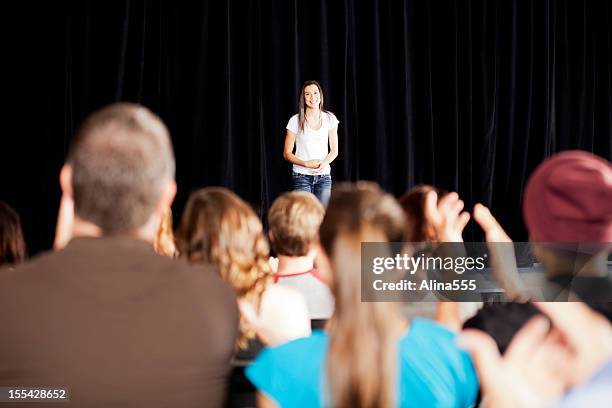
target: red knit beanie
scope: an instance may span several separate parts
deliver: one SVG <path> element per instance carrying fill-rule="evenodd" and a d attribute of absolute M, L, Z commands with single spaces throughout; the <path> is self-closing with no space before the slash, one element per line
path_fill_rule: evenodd
<path fill-rule="evenodd" d="M 566 151 L 553 156 L 538 166 L 529 179 L 524 192 L 523 215 L 532 240 L 538 242 L 591 242 L 595 243 L 612 242 L 612 165 L 604 159 L 584 151 Z"/>

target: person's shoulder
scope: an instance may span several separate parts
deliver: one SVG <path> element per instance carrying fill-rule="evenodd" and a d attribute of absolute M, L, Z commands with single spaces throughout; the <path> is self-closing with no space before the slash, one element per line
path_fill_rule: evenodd
<path fill-rule="evenodd" d="M 1 288 L 7 285 L 12 285 L 16 282 L 21 281 L 26 281 L 32 279 L 37 279 L 37 275 L 43 272 L 48 273 L 49 269 L 53 269 L 54 265 L 61 263 L 62 255 L 60 252 L 52 251 L 48 251 L 37 255 L 16 266 L 10 267 L 5 266 L 0 269 L 0 288 Z"/>
<path fill-rule="evenodd" d="M 315 362 L 318 358 L 322 358 L 325 352 L 329 342 L 329 338 L 327 334 L 320 330 L 314 330 L 310 336 L 297 339 L 275 346 L 265 348 L 254 361 L 252 366 L 262 365 L 263 366 L 274 366 L 278 368 L 286 367 L 288 369 L 306 364 Z"/>
<path fill-rule="evenodd" d="M 424 318 L 419 317 L 412 320 L 410 327 L 411 333 L 425 336 L 429 336 L 431 335 L 453 341 L 456 335 L 453 331 L 446 327 L 432 320 Z"/>
<path fill-rule="evenodd" d="M 182 281 L 188 286 L 197 291 L 205 293 L 207 297 L 226 299 L 227 302 L 235 303 L 235 295 L 233 291 L 226 282 L 222 279 L 218 270 L 214 265 L 206 263 L 191 263 L 184 259 L 171 259 L 166 257 L 160 256 L 160 267 L 165 267 L 174 275 L 178 278 L 182 278 Z"/>
<path fill-rule="evenodd" d="M 286 128 L 287 129 L 295 133 L 297 132 L 299 119 L 298 114 L 293 114 L 288 121 Z"/>
<path fill-rule="evenodd" d="M 70 263 L 63 258 L 65 258 L 61 252 L 49 251 L 37 255 L 14 267 L 5 267 L 0 270 L 0 315 L 15 307 L 21 308 L 27 305 L 33 305 L 39 303 L 44 303 L 46 298 L 55 294 L 49 289 L 55 287 L 60 282 L 65 282 L 62 278 L 58 276 Z"/>
<path fill-rule="evenodd" d="M 472 405 L 475 401 L 478 390 L 478 380 L 470 357 L 468 353 L 459 348 L 455 341 L 456 333 L 433 321 L 421 318 L 412 320 L 408 333 L 401 339 L 399 347 L 400 360 L 403 368 L 402 382 L 405 389 L 411 388 L 415 398 L 419 396 L 428 399 L 434 398 L 438 400 L 440 406 Z M 416 384 L 408 373 L 419 372 L 424 383 L 428 384 L 425 390 L 421 384 Z M 439 392 L 432 393 L 426 389 L 438 389 Z"/>
<path fill-rule="evenodd" d="M 459 348 L 455 342 L 456 337 L 456 333 L 441 325 L 428 319 L 420 318 L 412 319 L 408 333 L 401 338 L 399 348 L 402 355 L 409 356 L 410 361 L 427 356 L 426 358 L 430 360 L 439 360 L 454 364 L 462 364 L 465 358 L 469 356 Z"/>
<path fill-rule="evenodd" d="M 328 334 L 321 330 L 314 330 L 310 336 L 299 338 L 295 340 L 272 347 L 267 348 L 266 351 L 269 353 L 281 356 L 303 353 L 304 357 L 314 353 L 323 352 L 327 347 L 329 340 Z"/>
<path fill-rule="evenodd" d="M 324 118 L 326 119 L 328 126 L 328 127 L 332 128 L 339 124 L 339 121 L 334 113 L 330 111 L 325 111 L 324 114 Z"/>
<path fill-rule="evenodd" d="M 293 288 L 275 284 L 267 286 L 262 297 L 259 312 L 261 320 L 268 322 L 283 332 L 284 338 L 291 339 L 299 338 L 310 334 L 310 322 L 307 305 L 302 293 Z"/>
<path fill-rule="evenodd" d="M 256 388 L 265 393 L 282 406 L 318 405 L 320 377 L 328 343 L 328 337 L 323 331 L 314 331 L 309 337 L 301 338 L 281 345 L 265 348 L 247 368 L 245 373 L 248 379 L 253 383 Z"/>
<path fill-rule="evenodd" d="M 163 296 L 176 302 L 176 311 L 180 310 L 186 315 L 192 315 L 194 320 L 198 320 L 206 327 L 214 327 L 216 331 L 209 333 L 210 343 L 219 344 L 224 343 L 233 344 L 237 330 L 239 314 L 234 291 L 221 277 L 219 272 L 213 265 L 207 264 L 191 263 L 184 259 L 174 259 L 153 253 L 154 260 L 149 260 L 147 264 L 152 276 L 146 282 L 151 286 L 164 286 Z"/>

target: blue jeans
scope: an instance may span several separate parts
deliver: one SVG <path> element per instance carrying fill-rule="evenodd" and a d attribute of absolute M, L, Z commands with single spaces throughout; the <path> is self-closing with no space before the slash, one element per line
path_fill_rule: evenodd
<path fill-rule="evenodd" d="M 315 195 L 326 208 L 329 201 L 331 190 L 332 182 L 330 174 L 316 175 L 309 175 L 293 172 L 292 175 L 293 191 L 302 191 L 309 192 Z"/>

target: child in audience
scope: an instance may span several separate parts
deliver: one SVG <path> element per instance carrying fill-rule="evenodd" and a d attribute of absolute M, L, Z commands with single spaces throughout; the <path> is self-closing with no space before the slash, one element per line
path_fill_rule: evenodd
<path fill-rule="evenodd" d="M 278 265 L 274 278 L 275 282 L 280 285 L 294 288 L 302 294 L 306 300 L 310 319 L 328 319 L 333 311 L 333 297 L 329 288 L 321 279 L 314 265 L 318 241 L 318 231 L 325 212 L 324 207 L 314 195 L 310 193 L 297 191 L 283 194 L 274 201 L 268 213 L 269 235 L 272 245 L 278 256 Z"/>
<path fill-rule="evenodd" d="M 612 234 L 612 166 L 604 159 L 587 152 L 579 151 L 565 151 L 551 157 L 538 166 L 530 177 L 524 192 L 523 213 L 534 254 L 542 264 L 551 285 L 547 287 L 545 282 L 541 282 L 547 299 L 566 300 L 582 300 L 612 320 L 612 309 L 608 300 L 612 282 L 607 266 Z M 515 294 L 509 298 L 531 299 L 535 296 L 521 287 L 521 280 L 515 268 L 507 267 L 508 262 L 493 262 L 493 272 L 506 292 Z M 484 231 L 488 243 L 513 242 L 488 209 L 478 203 L 474 208 L 474 218 Z M 489 248 L 492 255 L 495 247 Z"/>
<path fill-rule="evenodd" d="M 182 257 L 193 263 L 212 263 L 217 267 L 222 277 L 235 291 L 237 296 L 244 304 L 241 309 L 248 309 L 250 305 L 265 320 L 272 322 L 283 335 L 274 339 L 274 343 L 310 334 L 310 326 L 304 302 L 298 293 L 288 297 L 285 288 L 271 289 L 270 285 L 273 281 L 273 274 L 268 261 L 269 255 L 269 246 L 263 231 L 262 224 L 250 206 L 232 192 L 224 188 L 216 187 L 208 187 L 192 193 L 185 208 L 177 233 L 178 249 Z M 238 349 L 247 349 L 249 340 L 255 339 L 256 333 L 255 329 L 243 316 L 240 321 L 240 336 L 237 342 Z"/>
<path fill-rule="evenodd" d="M 515 334 L 504 327 L 486 330 L 494 339 L 478 330 L 466 330 L 461 343 L 472 352 L 478 369 L 486 404 L 492 406 L 517 407 L 548 407 L 559 401 L 562 407 L 609 406 L 612 395 L 612 329 L 606 316 L 610 319 L 609 302 L 589 302 L 591 307 L 579 302 L 537 303 L 538 308 L 551 320 L 536 316 Z M 534 253 L 542 263 L 549 278 L 557 283 L 559 278 L 566 278 L 569 282 L 585 278 L 591 280 L 586 292 L 576 294 L 588 302 L 602 287 L 605 291 L 610 285 L 605 263 L 612 235 L 612 167 L 609 162 L 587 152 L 567 151 L 558 154 L 543 162 L 530 177 L 524 192 L 523 211 Z M 488 243 L 513 242 L 487 208 L 478 204 L 474 210 L 474 218 L 483 229 Z M 497 270 L 494 264 L 495 274 L 507 291 L 521 294 L 511 269 Z M 499 316 L 490 322 L 497 326 L 501 317 L 507 320 L 508 316 Z M 563 243 L 554 247 L 549 242 Z M 572 292 L 581 287 L 573 285 Z M 503 358 L 498 354 L 506 349 Z"/>
<path fill-rule="evenodd" d="M 0 267 L 5 266 L 14 266 L 22 262 L 26 256 L 26 248 L 21 227 L 20 218 L 17 212 L 6 203 L 0 200 Z"/>
<path fill-rule="evenodd" d="M 333 193 L 328 209 L 320 229 L 321 244 L 332 265 L 333 280 L 332 291 L 335 298 L 335 309 L 327 332 L 316 331 L 309 337 L 264 350 L 247 370 L 247 376 L 260 391 L 258 398 L 260 406 L 309 407 L 326 406 L 343 407 L 425 407 L 429 406 L 468 407 L 474 404 L 478 390 L 477 378 L 469 356 L 455 346 L 453 333 L 440 325 L 424 319 L 415 319 L 408 325 L 400 316 L 396 304 L 389 302 L 361 302 L 360 256 L 361 242 L 377 242 L 402 241 L 404 234 L 404 213 L 393 197 L 385 193 L 374 183 L 341 184 Z"/>
<path fill-rule="evenodd" d="M 428 244 L 442 242 L 462 242 L 462 232 L 469 218 L 466 213 L 461 214 L 450 235 L 446 232 L 438 232 L 435 226 L 436 218 L 432 213 L 439 204 L 443 203 L 443 199 L 449 192 L 429 185 L 421 184 L 414 187 L 400 197 L 399 202 L 406 216 L 405 240 L 407 244 L 407 251 L 411 252 L 424 247 Z M 416 315 L 433 318 L 446 326 L 455 330 L 459 330 L 465 318 L 473 315 L 482 304 L 478 302 L 465 302 L 459 303 L 447 301 L 438 302 L 430 301 L 406 302 L 402 308 L 402 313 L 408 317 Z M 457 204 L 462 208 L 463 204 L 461 200 L 457 200 Z"/>
<path fill-rule="evenodd" d="M 485 406 L 514 408 L 525 407 L 543 408 L 548 407 L 609 407 L 612 396 L 612 328 L 606 318 L 580 302 L 550 302 L 536 304 L 542 313 L 549 317 L 536 316 L 524 325 L 510 342 L 505 354 L 501 356 L 495 341 L 489 336 L 479 330 L 470 329 L 462 333 L 458 342 L 472 353 L 483 389 L 483 402 Z"/>

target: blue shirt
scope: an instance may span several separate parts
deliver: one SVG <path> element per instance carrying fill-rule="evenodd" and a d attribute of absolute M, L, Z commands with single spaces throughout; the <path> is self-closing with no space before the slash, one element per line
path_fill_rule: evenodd
<path fill-rule="evenodd" d="M 475 404 L 479 387 L 477 377 L 469 355 L 457 347 L 454 342 L 455 334 L 436 323 L 423 319 L 414 319 L 411 324 L 409 332 L 399 340 L 398 355 L 399 378 L 398 383 L 398 407 L 469 407 Z M 324 392 L 326 388 L 324 381 L 326 367 L 325 360 L 329 341 L 329 337 L 324 331 L 314 331 L 311 336 L 293 341 L 279 346 L 265 349 L 246 370 L 246 375 L 256 388 L 283 407 L 325 407 Z"/>

